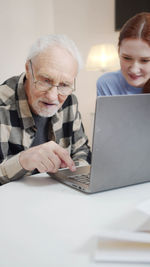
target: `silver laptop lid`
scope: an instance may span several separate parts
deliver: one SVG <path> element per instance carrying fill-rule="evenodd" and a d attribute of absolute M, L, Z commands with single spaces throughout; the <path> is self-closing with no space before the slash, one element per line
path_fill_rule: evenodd
<path fill-rule="evenodd" d="M 94 192 L 116 188 L 129 185 L 150 181 L 150 94 L 140 94 L 136 95 L 129 95 L 107 96 L 101 96 L 97 98 L 96 108 L 95 125 L 93 137 L 93 153 L 92 158 L 90 190 Z"/>

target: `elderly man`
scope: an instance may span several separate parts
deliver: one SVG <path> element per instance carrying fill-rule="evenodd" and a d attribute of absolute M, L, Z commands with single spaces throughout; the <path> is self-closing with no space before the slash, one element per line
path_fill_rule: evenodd
<path fill-rule="evenodd" d="M 39 172 L 57 172 L 58 168 L 64 167 L 68 167 L 71 171 L 75 171 L 75 166 L 74 161 L 79 161 L 90 162 L 90 151 L 87 138 L 84 132 L 80 114 L 78 110 L 78 103 L 76 97 L 72 93 L 75 89 L 75 79 L 81 64 L 81 59 L 78 51 L 73 41 L 62 35 L 49 35 L 41 38 L 32 46 L 27 59 L 25 67 L 26 72 L 17 77 L 13 77 L 4 82 L 0 87 L 0 158 L 1 162 L 0 167 L 0 185 L 19 178 L 26 174 L 29 175 Z"/>

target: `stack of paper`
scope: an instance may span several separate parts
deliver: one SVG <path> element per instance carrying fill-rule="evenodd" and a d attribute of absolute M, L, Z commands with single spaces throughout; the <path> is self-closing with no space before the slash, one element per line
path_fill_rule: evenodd
<path fill-rule="evenodd" d="M 100 234 L 98 243 L 94 256 L 94 260 L 100 262 L 98 261 L 111 262 L 125 262 L 150 263 L 150 234 L 148 233 L 137 232 L 121 231 L 108 231 Z"/>

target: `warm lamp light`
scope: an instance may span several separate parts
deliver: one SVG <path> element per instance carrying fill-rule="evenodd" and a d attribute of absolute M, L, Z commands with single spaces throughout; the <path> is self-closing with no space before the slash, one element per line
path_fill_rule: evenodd
<path fill-rule="evenodd" d="M 111 44 L 99 44 L 101 45 L 96 45 L 91 48 L 89 52 L 86 65 L 86 69 L 88 70 L 105 72 L 106 71 L 110 71 L 116 69 L 118 66 L 119 68 L 119 60 L 117 51 L 115 47 Z"/>

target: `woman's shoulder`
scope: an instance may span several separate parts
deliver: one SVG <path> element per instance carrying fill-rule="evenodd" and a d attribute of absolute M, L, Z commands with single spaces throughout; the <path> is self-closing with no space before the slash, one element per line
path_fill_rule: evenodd
<path fill-rule="evenodd" d="M 97 95 L 111 95 L 122 94 L 122 89 L 124 86 L 124 78 L 120 70 L 118 70 L 118 71 L 106 73 L 101 76 L 97 81 Z"/>
<path fill-rule="evenodd" d="M 111 80 L 112 81 L 113 80 L 117 80 L 121 78 L 122 79 L 123 78 L 122 74 L 120 70 L 117 71 L 111 72 L 109 72 L 105 73 L 98 78 L 97 82 L 103 82 Z"/>

